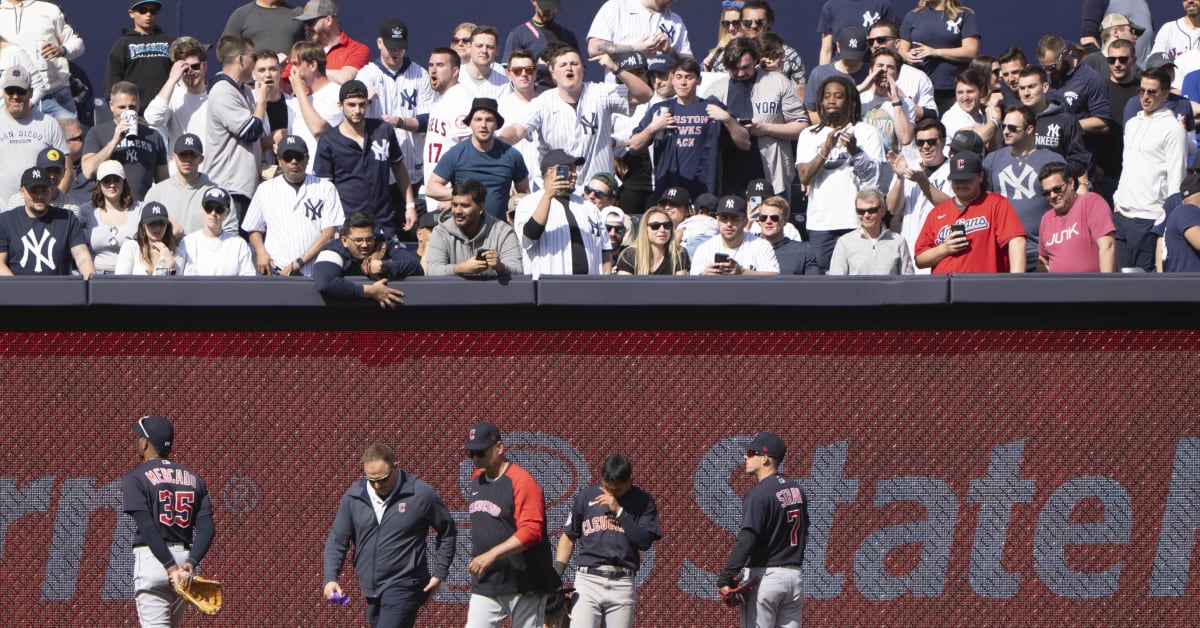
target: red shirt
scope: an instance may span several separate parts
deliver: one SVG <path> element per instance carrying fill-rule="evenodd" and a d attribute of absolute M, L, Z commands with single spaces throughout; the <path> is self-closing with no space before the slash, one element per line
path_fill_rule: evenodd
<path fill-rule="evenodd" d="M 932 272 L 938 274 L 961 273 L 992 273 L 1009 271 L 1008 243 L 1014 238 L 1026 235 L 1014 209 L 1007 199 L 995 193 L 983 193 L 960 211 L 952 197 L 931 209 L 915 245 L 915 252 L 918 256 L 927 250 L 940 245 L 950 236 L 950 225 L 960 223 L 965 225 L 969 247 L 961 252 L 944 257 L 933 266 Z"/>
<path fill-rule="evenodd" d="M 1079 197 L 1065 215 L 1059 216 L 1052 208 L 1043 215 L 1040 224 L 1039 254 L 1047 259 L 1050 272 L 1100 272 L 1098 238 L 1115 233 L 1112 217 L 1113 212 L 1104 199 L 1096 193 L 1090 192 Z"/>
<path fill-rule="evenodd" d="M 326 53 L 326 70 L 336 70 L 348 66 L 352 66 L 359 69 L 363 68 L 370 60 L 370 51 L 367 46 L 357 41 L 350 39 L 346 32 L 342 31 L 338 41 Z"/>

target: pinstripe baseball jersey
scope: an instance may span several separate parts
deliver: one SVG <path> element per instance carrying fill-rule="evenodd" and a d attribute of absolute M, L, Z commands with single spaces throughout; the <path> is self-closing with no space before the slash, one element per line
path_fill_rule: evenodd
<path fill-rule="evenodd" d="M 531 219 L 533 213 L 545 192 L 541 191 L 528 195 L 518 204 L 514 224 L 522 250 L 524 270 L 535 279 L 541 275 L 572 275 L 571 239 L 570 228 L 563 204 L 555 200 L 551 202 L 545 230 L 539 239 L 533 241 L 524 232 L 525 223 Z M 598 209 L 576 193 L 570 197 L 569 204 L 582 238 L 582 242 L 587 254 L 588 274 L 596 275 L 601 273 L 603 251 L 611 250 L 611 242 L 602 228 Z"/>
<path fill-rule="evenodd" d="M 435 167 L 445 153 L 457 143 L 470 136 L 470 130 L 465 118 L 471 107 L 473 96 L 470 90 L 462 84 L 455 84 L 439 97 L 435 92 L 433 104 L 429 107 L 429 116 L 425 140 L 425 149 L 423 169 L 423 181 L 430 181 Z"/>
<path fill-rule="evenodd" d="M 688 33 L 682 18 L 675 11 L 668 10 L 657 12 L 646 8 L 640 0 L 608 0 L 597 12 L 587 34 L 587 39 L 595 38 L 619 44 L 631 45 L 660 31 L 668 37 L 670 47 L 678 54 L 687 55 L 692 54 Z M 665 61 L 668 57 L 664 52 L 647 55 L 647 62 Z"/>
<path fill-rule="evenodd" d="M 584 83 L 576 107 L 564 101 L 558 89 L 547 91 L 534 99 L 529 117 L 524 123 L 526 137 L 538 137 L 539 160 L 553 149 L 562 149 L 572 156 L 584 158 L 585 162 L 579 169 L 577 180 L 580 187 L 591 179 L 594 174 L 612 171 L 612 127 L 614 114 L 630 115 L 627 87 L 596 83 Z"/>
<path fill-rule="evenodd" d="M 373 118 L 381 118 L 385 115 L 401 118 L 413 117 L 419 114 L 428 113 L 434 99 L 434 92 L 430 86 L 428 72 L 418 64 L 406 57 L 399 73 L 392 73 L 377 60 L 369 63 L 355 77 L 369 87 L 376 89 L 376 96 L 369 104 L 367 116 Z M 397 128 L 396 135 L 411 182 L 422 181 L 424 135 L 411 133 Z"/>
<path fill-rule="evenodd" d="M 339 228 L 344 220 L 343 209 L 335 187 L 331 182 L 309 174 L 298 189 L 286 181 L 282 175 L 261 184 L 251 202 L 242 226 L 245 231 L 265 233 L 264 245 L 275 267 L 283 268 L 302 255 L 325 228 Z M 304 276 L 312 276 L 312 259 L 300 269 Z"/>

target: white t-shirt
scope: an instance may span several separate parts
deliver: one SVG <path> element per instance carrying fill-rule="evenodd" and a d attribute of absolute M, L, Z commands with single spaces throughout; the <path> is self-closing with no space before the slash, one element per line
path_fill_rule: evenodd
<path fill-rule="evenodd" d="M 672 50 L 681 55 L 691 55 L 692 51 L 686 26 L 678 14 L 670 10 L 655 12 L 645 7 L 640 0 L 609 0 L 597 11 L 587 34 L 587 39 L 595 38 L 622 45 L 631 45 L 655 33 L 662 32 L 667 35 Z M 646 55 L 648 63 L 664 61 L 669 57 L 664 53 L 656 53 L 652 55 Z M 608 79 L 610 83 L 616 81 L 610 73 Z"/>
<path fill-rule="evenodd" d="M 910 257 L 915 258 L 915 243 L 929 214 L 934 206 L 915 183 L 904 179 L 903 184 L 904 209 L 902 224 L 900 233 L 909 249 Z M 949 196 L 953 197 L 953 192 L 948 179 L 949 169 L 949 160 L 945 160 L 933 173 L 928 175 L 931 187 L 940 190 Z M 910 169 L 924 169 L 919 160 L 909 163 Z M 931 268 L 916 268 L 915 274 L 931 274 Z"/>
<path fill-rule="evenodd" d="M 255 276 L 256 271 L 251 250 L 248 244 L 239 236 L 224 231 L 218 238 L 210 237 L 201 230 L 184 236 L 176 254 L 182 253 L 184 274 L 188 276 Z"/>
<path fill-rule="evenodd" d="M 135 240 L 127 240 L 122 245 L 119 252 L 114 274 L 121 275 L 152 275 L 152 268 L 147 266 L 141 255 L 140 247 Z M 175 269 L 175 275 L 183 274 L 184 260 L 180 248 L 174 253 Z"/>
<path fill-rule="evenodd" d="M 464 86 L 473 93 L 475 98 L 489 98 L 498 99 L 512 91 L 511 84 L 504 71 L 491 70 L 487 77 L 475 78 L 465 65 L 460 69 L 459 78 L 459 84 Z"/>
<path fill-rule="evenodd" d="M 338 98 L 340 89 L 340 85 L 331 81 L 327 85 L 311 95 L 313 108 L 332 128 L 339 126 L 344 119 Z M 298 136 L 305 140 L 310 156 L 315 155 L 317 148 L 317 138 L 306 124 L 295 99 L 286 100 L 287 106 L 293 110 L 289 113 L 290 133 Z M 308 163 L 307 172 L 312 173 L 315 160 L 310 158 Z"/>
<path fill-rule="evenodd" d="M 205 118 L 207 114 L 205 104 L 208 98 L 208 90 L 195 94 L 188 92 L 181 80 L 173 90 L 169 102 L 156 96 L 152 99 L 143 112 L 143 117 L 149 125 L 165 131 L 167 149 L 173 151 L 175 139 L 187 133 L 192 133 L 201 138 L 205 138 L 206 122 Z M 170 175 L 174 176 L 177 169 L 172 158 L 169 162 Z"/>
<path fill-rule="evenodd" d="M 810 186 L 807 225 L 810 230 L 828 231 L 858 228 L 859 221 L 854 211 L 854 199 L 859 189 L 878 185 L 881 162 L 886 164 L 882 138 L 874 126 L 861 122 L 853 124 L 854 135 L 860 152 L 853 159 L 839 142 L 828 154 L 824 167 L 817 175 Z M 797 147 L 796 162 L 802 165 L 812 161 L 823 147 L 827 136 L 834 130 L 830 127 L 811 127 L 800 134 Z"/>
<path fill-rule="evenodd" d="M 423 169 L 423 179 L 426 183 L 432 179 L 433 171 L 442 156 L 458 143 L 470 136 L 469 126 L 465 118 L 470 109 L 474 97 L 468 88 L 460 83 L 447 89 L 440 97 L 435 94 L 435 99 L 429 110 L 428 124 L 425 136 L 425 151 Z"/>
<path fill-rule="evenodd" d="M 698 247 L 692 259 L 690 274 L 695 275 L 701 275 L 706 268 L 715 262 L 715 253 L 724 252 L 745 269 L 762 272 L 779 272 L 779 265 L 772 246 L 767 240 L 751 233 L 743 233 L 743 241 L 737 249 L 731 249 L 725 246 L 724 239 L 718 235 L 709 239 Z"/>
<path fill-rule="evenodd" d="M 340 228 L 345 218 L 343 208 L 335 186 L 331 182 L 309 174 L 297 190 L 280 175 L 262 184 L 251 201 L 242 225 L 244 232 L 265 232 L 264 246 L 275 267 L 283 268 L 304 254 L 325 228 Z M 303 276 L 312 276 L 313 260 L 309 260 L 301 269 Z"/>
<path fill-rule="evenodd" d="M 976 126 L 981 124 L 986 121 L 986 117 L 982 109 L 976 117 L 968 112 L 956 103 L 949 107 L 949 110 L 942 116 L 941 120 L 946 130 L 947 146 L 959 130 Z"/>
<path fill-rule="evenodd" d="M 626 87 L 599 83 L 585 83 L 575 106 L 565 102 L 557 89 L 547 91 L 533 100 L 531 114 L 524 124 L 527 137 L 537 134 L 539 159 L 554 149 L 560 149 L 575 157 L 582 157 L 585 161 L 576 174 L 580 187 L 591 179 L 594 174 L 612 171 L 613 115 L 630 113 Z"/>
<path fill-rule="evenodd" d="M 38 154 L 45 148 L 54 148 L 65 154 L 68 150 L 64 135 L 57 120 L 34 109 L 22 120 L 16 120 L 5 110 L 0 110 L 0 173 L 0 199 L 6 199 L 19 191 L 20 179 L 24 171 L 36 163 Z"/>

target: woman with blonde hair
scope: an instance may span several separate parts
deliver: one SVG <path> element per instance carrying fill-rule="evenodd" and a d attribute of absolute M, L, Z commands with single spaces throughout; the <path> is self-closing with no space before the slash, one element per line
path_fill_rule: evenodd
<path fill-rule="evenodd" d="M 743 35 L 743 27 L 741 21 L 743 2 L 734 0 L 723 0 L 721 4 L 722 9 L 720 15 L 718 37 L 716 46 L 710 51 L 701 64 L 705 72 L 725 72 L 725 68 L 722 62 L 723 53 L 726 46 L 730 40 Z"/>
<path fill-rule="evenodd" d="M 900 30 L 898 50 L 906 62 L 922 70 L 929 76 L 935 91 L 935 100 L 940 111 L 946 111 L 955 101 L 955 77 L 968 66 L 978 54 L 981 34 L 975 12 L 963 6 L 961 0 L 918 0 L 916 7 L 903 18 Z"/>
<path fill-rule="evenodd" d="M 690 257 L 674 238 L 674 223 L 666 211 L 656 206 L 647 210 L 643 215 L 637 237 L 634 245 L 623 250 L 617 261 L 617 275 L 687 275 L 690 269 Z"/>

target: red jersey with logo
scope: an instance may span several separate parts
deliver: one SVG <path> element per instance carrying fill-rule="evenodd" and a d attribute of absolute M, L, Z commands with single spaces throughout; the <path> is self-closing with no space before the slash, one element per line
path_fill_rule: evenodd
<path fill-rule="evenodd" d="M 984 193 L 960 210 L 953 198 L 940 203 L 931 210 L 917 240 L 915 247 L 916 256 L 939 245 L 949 238 L 951 224 L 964 224 L 969 247 L 962 252 L 944 257 L 932 269 L 932 273 L 939 274 L 960 273 L 993 273 L 1009 271 L 1008 243 L 1014 238 L 1026 235 L 1018 217 L 1010 202 L 1002 196 L 994 193 Z"/>

